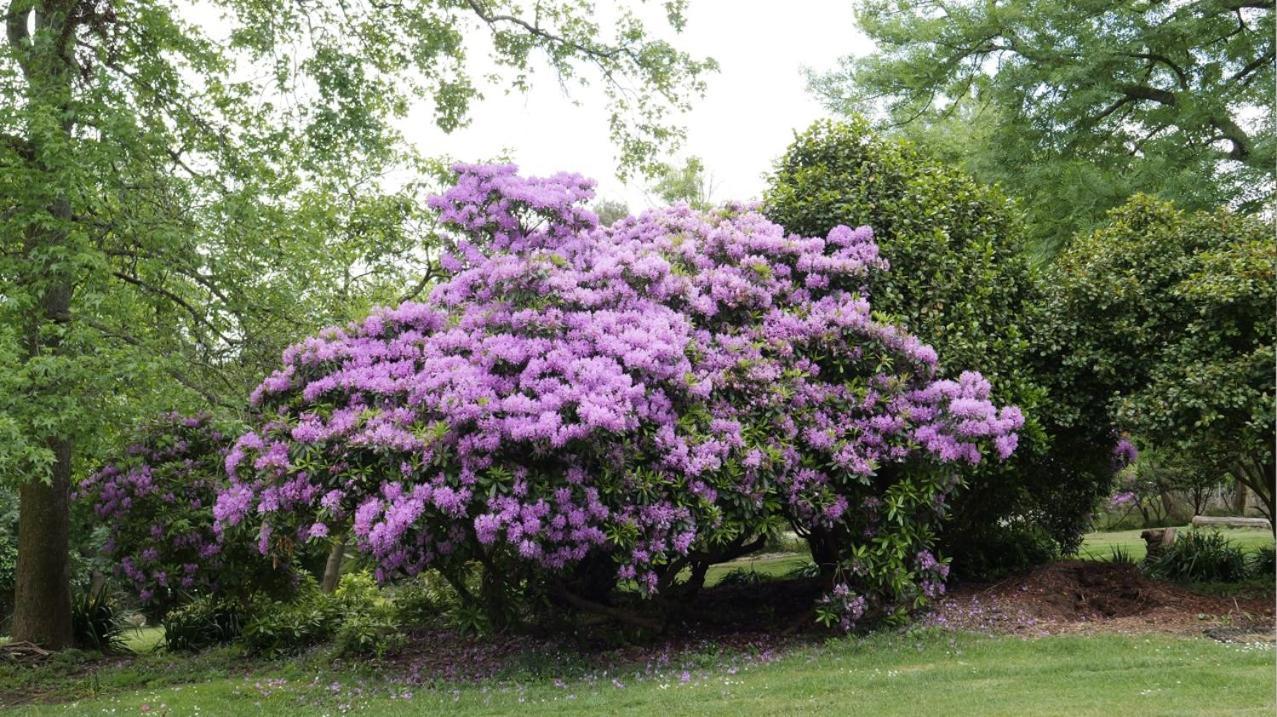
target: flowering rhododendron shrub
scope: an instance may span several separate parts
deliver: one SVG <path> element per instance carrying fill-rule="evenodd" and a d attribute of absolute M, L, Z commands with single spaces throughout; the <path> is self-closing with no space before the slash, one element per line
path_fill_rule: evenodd
<path fill-rule="evenodd" d="M 120 578 L 149 611 L 161 613 L 195 595 L 229 590 L 251 589 L 276 572 L 258 556 L 239 546 L 222 542 L 214 530 L 213 509 L 218 496 L 227 484 L 222 465 L 235 430 L 219 426 L 206 414 L 188 416 L 172 413 L 160 416 L 141 428 L 122 454 L 106 463 L 76 486 L 75 499 L 87 502 L 96 518 L 107 528 L 107 538 L 103 550 Z"/>
<path fill-rule="evenodd" d="M 847 627 L 861 617 L 906 609 L 939 592 L 947 567 L 928 552 L 933 527 L 957 481 L 943 466 L 1012 453 L 1021 414 L 989 403 L 989 384 L 975 372 L 937 381 L 935 352 L 904 331 L 874 319 L 862 288 L 869 273 L 886 270 L 868 228 L 837 227 L 824 238 L 793 237 L 749 207 L 731 206 L 703 214 L 681 205 L 621 220 L 604 229 L 586 207 L 594 184 L 576 175 L 523 179 L 512 166 L 460 166 L 455 187 L 431 201 L 456 238 L 442 264 L 448 275 L 426 301 L 378 311 L 359 324 L 330 329 L 291 348 L 251 398 L 260 418 L 225 459 L 234 484 L 217 499 L 218 528 L 252 531 L 263 553 L 274 555 L 348 527 L 383 581 L 436 568 L 453 579 L 478 562 L 489 580 L 571 586 L 573 577 L 604 564 L 611 581 L 631 581 L 647 596 L 669 587 L 688 560 L 786 523 L 828 547 L 826 621 Z M 929 471 L 894 471 L 905 462 L 936 467 Z"/>

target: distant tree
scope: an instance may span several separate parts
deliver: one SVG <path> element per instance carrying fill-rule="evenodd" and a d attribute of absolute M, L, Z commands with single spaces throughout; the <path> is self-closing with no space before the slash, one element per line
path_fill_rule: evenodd
<path fill-rule="evenodd" d="M 1207 0 L 1179 3 L 1042 0 L 957 1 L 864 0 L 858 3 L 858 23 L 879 49 L 874 55 L 846 58 L 839 69 L 812 78 L 812 86 L 831 108 L 845 112 L 881 108 L 883 123 L 962 155 L 966 167 L 985 181 L 999 181 L 1024 201 L 1037 242 L 1060 247 L 1078 230 L 1092 228 L 1112 208 L 1137 191 L 1154 192 L 1192 210 L 1227 205 L 1247 214 L 1271 205 L 1274 187 L 1274 3 L 1263 0 Z"/>
<path fill-rule="evenodd" d="M 658 170 L 651 185 L 651 191 L 665 204 L 673 204 L 680 201 L 685 202 L 694 209 L 703 210 L 710 208 L 712 204 L 713 185 L 700 158 L 694 156 L 687 159 L 680 168 L 666 164 Z"/>
<path fill-rule="evenodd" d="M 569 2 L 538 3 L 535 13 L 507 0 L 348 3 L 331 0 L 297 3 L 251 0 L 210 4 L 225 15 L 217 28 L 191 21 L 176 5 L 129 0 L 73 3 L 56 0 L 9 0 L 0 57 L 0 437 L 0 470 L 21 488 L 13 638 L 57 648 L 71 637 L 67 568 L 68 494 L 73 472 L 138 415 L 205 402 L 234 410 L 267 356 L 276 361 L 280 345 L 370 300 L 392 300 L 421 290 L 427 274 L 415 187 L 393 188 L 384 178 L 392 170 L 421 170 L 394 127 L 415 96 L 431 99 L 440 129 L 461 127 L 479 91 L 467 67 L 467 31 L 486 32 L 500 73 L 515 90 L 527 87 L 541 62 L 565 82 L 603 78 L 623 172 L 647 166 L 682 135 L 663 119 L 701 88 L 701 75 L 714 67 L 649 36 L 636 16 L 622 9 L 605 28 L 589 7 Z M 684 2 L 665 3 L 668 24 L 682 28 Z"/>
<path fill-rule="evenodd" d="M 616 200 L 601 199 L 593 205 L 592 209 L 599 218 L 599 223 L 604 226 L 610 226 L 618 220 L 629 215 L 630 211 L 626 203 Z"/>

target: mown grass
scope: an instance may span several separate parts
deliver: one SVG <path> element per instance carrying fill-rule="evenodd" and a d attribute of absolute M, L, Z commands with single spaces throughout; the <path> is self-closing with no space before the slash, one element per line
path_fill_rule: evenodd
<path fill-rule="evenodd" d="M 1115 549 L 1120 550 L 1136 562 L 1142 561 L 1147 553 L 1146 543 L 1140 536 L 1141 530 L 1129 530 L 1125 531 L 1101 532 L 1087 533 L 1077 557 L 1092 560 L 1111 560 Z M 1247 552 L 1274 545 L 1273 534 L 1268 529 L 1242 528 L 1223 528 L 1218 529 L 1227 539 Z M 1192 526 L 1181 526 L 1176 531 L 1195 530 Z M 1197 530 L 1217 530 L 1214 528 L 1196 528 Z"/>
<path fill-rule="evenodd" d="M 562 678 L 514 675 L 478 684 L 421 686 L 380 678 L 374 671 L 358 674 L 328 670 L 312 660 L 273 662 L 245 675 L 215 671 L 197 683 L 162 687 L 112 683 L 101 674 L 96 682 L 99 696 L 62 704 L 20 706 L 13 713 L 24 715 L 155 714 L 178 715 L 245 714 L 290 716 L 353 713 L 373 715 L 632 715 L 782 715 L 815 714 L 880 715 L 976 714 L 981 715 L 1271 715 L 1274 711 L 1274 654 L 1271 646 L 1224 644 L 1200 638 L 1102 635 L 1026 639 L 923 630 L 830 640 L 825 644 L 799 648 L 773 659 L 733 655 L 675 657 L 668 667 L 566 675 Z M 144 672 L 133 672 L 133 680 L 146 680 Z"/>
<path fill-rule="evenodd" d="M 1026 639 L 924 630 L 836 639 L 822 645 L 802 647 L 778 657 L 717 651 L 675 654 L 666 666 L 600 672 L 590 666 L 588 656 L 517 656 L 497 677 L 475 684 L 447 683 L 411 684 L 401 668 L 392 671 L 374 664 L 334 666 L 321 651 L 282 661 L 247 660 L 236 648 L 222 648 L 191 656 L 163 653 L 159 627 L 126 632 L 126 645 L 138 655 L 102 663 L 71 652 L 37 668 L 0 665 L 0 706 L 8 705 L 13 714 L 311 715 L 357 713 L 372 715 L 445 714 L 454 715 L 721 714 L 766 715 L 815 714 L 918 715 L 922 714 L 1215 715 L 1273 714 L 1277 680 L 1272 645 L 1228 645 L 1201 638 L 1101 635 Z M 755 573 L 761 579 L 785 575 L 811 562 L 806 552 L 762 554 L 711 567 L 706 581 L 713 586 L 734 572 Z M 1079 558 L 1108 560 L 1116 546 L 1138 561 L 1145 556 L 1138 530 L 1088 534 Z M 1264 530 L 1224 529 L 1224 535 L 1248 551 L 1272 544 L 1271 534 Z"/>
<path fill-rule="evenodd" d="M 730 574 L 740 572 L 757 574 L 760 578 L 781 577 L 789 574 L 797 569 L 811 564 L 810 555 L 803 553 L 773 553 L 743 558 L 730 562 L 711 566 L 706 573 L 706 586 L 712 586 L 717 584 Z"/>

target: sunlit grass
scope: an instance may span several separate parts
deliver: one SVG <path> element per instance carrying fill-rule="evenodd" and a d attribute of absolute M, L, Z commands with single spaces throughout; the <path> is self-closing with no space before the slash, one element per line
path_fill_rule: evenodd
<path fill-rule="evenodd" d="M 1137 562 L 1143 560 L 1147 554 L 1146 543 L 1140 536 L 1141 530 L 1128 530 L 1108 532 L 1093 532 L 1086 535 L 1078 554 L 1080 558 L 1092 560 L 1112 560 L 1114 549 L 1118 549 Z M 1248 552 L 1264 547 L 1272 547 L 1274 543 L 1272 533 L 1268 529 L 1246 528 L 1222 528 L 1218 531 L 1231 542 Z M 1190 526 L 1182 526 L 1175 530 L 1182 532 L 1193 530 L 1217 530 L 1214 528 L 1194 528 Z"/>

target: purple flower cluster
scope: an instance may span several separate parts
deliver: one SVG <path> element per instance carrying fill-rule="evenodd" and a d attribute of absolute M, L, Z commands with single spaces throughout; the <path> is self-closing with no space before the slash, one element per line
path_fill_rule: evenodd
<path fill-rule="evenodd" d="M 223 484 L 220 467 L 227 439 L 204 414 L 190 417 L 167 413 L 145 427 L 137 441 L 128 446 L 124 456 L 112 460 L 78 484 L 74 498 L 88 501 L 95 516 L 105 524 L 109 535 L 103 550 L 114 560 L 117 574 L 123 577 L 142 602 L 161 605 L 171 603 L 177 594 L 198 592 L 216 583 L 223 548 L 213 531 L 212 507 Z"/>
<path fill-rule="evenodd" d="M 1138 449 L 1132 441 L 1126 436 L 1120 436 L 1116 442 L 1112 450 L 1112 459 L 1115 470 L 1120 470 L 1135 463 L 1139 457 L 1139 453 Z"/>
<path fill-rule="evenodd" d="M 328 330 L 285 351 L 283 365 L 252 394 L 259 419 L 225 457 L 232 484 L 216 501 L 218 531 L 247 525 L 268 554 L 326 535 L 332 525 L 350 526 L 359 548 L 375 559 L 381 580 L 476 559 L 490 565 L 506 560 L 548 571 L 568 570 L 591 554 L 611 554 L 619 577 L 653 592 L 663 570 L 683 556 L 757 527 L 777 511 L 797 529 L 851 525 L 857 534 L 887 529 L 883 511 L 858 509 L 884 495 L 884 465 L 977 463 L 988 450 L 1004 458 L 1014 450 L 1022 417 L 1016 408 L 996 408 L 989 400 L 990 385 L 977 372 L 937 381 L 935 352 L 905 331 L 874 318 L 863 288 L 868 273 L 887 269 L 868 228 L 837 227 L 822 239 L 789 235 L 750 207 L 733 205 L 703 214 L 683 206 L 647 212 L 602 229 L 586 206 L 593 184 L 575 174 L 525 179 L 511 166 L 457 166 L 457 185 L 430 203 L 457 235 L 442 263 L 449 276 L 425 301 L 377 311 L 360 323 Z M 955 479 L 924 496 L 933 520 Z"/>
<path fill-rule="evenodd" d="M 863 618 L 868 608 L 868 602 L 864 595 L 857 594 L 844 582 L 837 582 L 830 591 L 819 599 L 816 608 L 817 620 L 829 627 L 835 627 L 842 632 L 849 632 L 855 624 Z"/>

